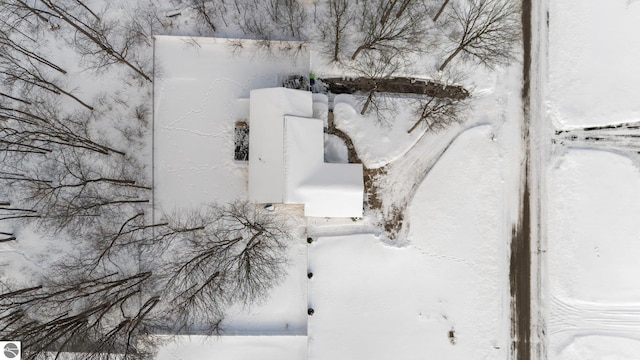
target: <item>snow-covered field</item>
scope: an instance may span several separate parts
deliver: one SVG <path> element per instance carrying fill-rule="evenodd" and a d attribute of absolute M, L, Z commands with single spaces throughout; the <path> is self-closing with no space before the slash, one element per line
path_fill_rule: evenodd
<path fill-rule="evenodd" d="M 550 161 L 546 166 L 546 194 L 543 200 L 546 219 L 543 277 L 543 305 L 545 309 L 547 356 L 549 360 L 606 359 L 637 359 L 640 352 L 640 281 L 637 276 L 640 271 L 640 226 L 637 219 L 640 215 L 640 171 L 634 158 L 627 156 L 630 152 L 620 151 L 601 143 L 584 141 L 574 147 L 566 140 L 563 145 L 557 145 Z M 545 99 L 548 111 L 549 126 L 565 128 L 640 121 L 640 106 L 637 95 L 640 90 L 640 73 L 636 70 L 640 58 L 640 48 L 634 45 L 640 41 L 640 3 L 636 1 L 587 2 L 575 0 L 549 1 L 549 73 Z"/>
<path fill-rule="evenodd" d="M 563 127 L 570 127 L 623 122 L 637 120 L 640 115 L 640 103 L 637 96 L 640 91 L 640 74 L 637 70 L 640 53 L 640 11 L 640 2 L 629 0 L 595 1 L 565 0 L 561 1 L 549 1 L 549 100 L 550 116 L 556 125 Z"/>
<path fill-rule="evenodd" d="M 548 265 L 548 309 L 549 359 L 598 359 L 610 352 L 612 346 L 621 353 L 616 359 L 635 359 L 640 348 L 640 280 L 637 276 L 640 272 L 640 224 L 637 220 L 640 215 L 640 172 L 628 158 L 607 151 L 572 149 L 557 160 L 552 169 L 549 181 L 549 213 L 547 257 Z M 590 357 L 582 357 L 586 353 L 591 353 Z"/>
<path fill-rule="evenodd" d="M 507 243 L 499 236 L 501 225 L 502 188 L 496 185 L 499 181 L 498 145 L 491 140 L 491 126 L 482 126 L 468 130 L 458 137 L 422 183 L 410 208 L 411 218 L 410 245 L 402 247 L 385 245 L 375 236 L 370 234 L 319 238 L 309 248 L 309 268 L 314 274 L 309 286 L 309 304 L 316 311 L 309 321 L 309 354 L 311 359 L 423 359 L 427 354 L 435 358 L 466 359 L 472 358 L 505 359 L 509 350 L 509 313 L 508 282 L 506 272 L 508 257 Z M 455 345 L 448 336 L 453 331 Z"/>
<path fill-rule="evenodd" d="M 306 358 L 307 352 L 307 340 L 305 336 L 227 336 L 223 337 L 207 336 L 180 336 L 169 344 L 162 347 L 156 356 L 156 360 L 178 360 L 224 359 L 243 360 L 267 359 L 290 360 L 298 360 Z"/>

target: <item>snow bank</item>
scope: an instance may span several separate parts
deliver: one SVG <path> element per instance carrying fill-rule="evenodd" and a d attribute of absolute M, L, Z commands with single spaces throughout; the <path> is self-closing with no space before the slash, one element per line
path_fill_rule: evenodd
<path fill-rule="evenodd" d="M 595 125 L 637 120 L 640 113 L 640 103 L 637 95 L 640 91 L 640 72 L 636 70 L 640 59 L 640 10 L 640 2 L 623 0 L 601 1 L 565 0 L 549 2 L 550 17 L 549 22 L 549 83 L 548 100 L 553 120 L 563 126 Z"/>
<path fill-rule="evenodd" d="M 325 134 L 324 139 L 324 161 L 328 163 L 348 163 L 348 150 L 346 145 L 342 139 L 337 136 L 329 134 Z"/>

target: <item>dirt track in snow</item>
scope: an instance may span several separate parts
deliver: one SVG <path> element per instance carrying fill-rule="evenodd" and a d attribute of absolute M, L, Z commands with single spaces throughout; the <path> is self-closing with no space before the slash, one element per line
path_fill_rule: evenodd
<path fill-rule="evenodd" d="M 530 104 L 530 86 L 532 26 L 531 22 L 532 0 L 522 0 L 522 7 L 523 67 L 523 85 L 522 90 L 523 112 L 522 137 L 524 148 L 524 168 L 522 172 L 520 207 L 518 219 L 518 223 L 513 226 L 512 232 L 509 276 L 510 280 L 511 310 L 511 319 L 512 323 L 511 330 L 511 359 L 518 360 L 529 360 L 531 356 L 531 345 L 530 340 L 531 328 L 531 210 L 530 187 L 531 183 L 529 179 L 530 171 L 530 153 L 531 149 L 529 136 L 530 120 L 529 108 Z"/>
<path fill-rule="evenodd" d="M 512 324 L 511 331 L 512 343 L 511 345 L 512 359 L 517 360 L 529 360 L 531 353 L 530 339 L 531 329 L 531 225 L 529 184 L 525 174 L 525 182 L 520 207 L 520 214 L 519 223 L 513 227 L 511 243 L 510 268 L 509 276 L 510 280 L 511 310 L 511 316 Z"/>

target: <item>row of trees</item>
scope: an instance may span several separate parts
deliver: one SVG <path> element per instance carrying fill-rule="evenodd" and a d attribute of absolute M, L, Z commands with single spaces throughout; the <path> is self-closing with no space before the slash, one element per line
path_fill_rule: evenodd
<path fill-rule="evenodd" d="M 308 10 L 299 0 L 189 0 L 198 20 L 201 31 L 206 34 L 217 33 L 224 33 L 224 29 L 231 27 L 238 27 L 245 36 L 262 40 L 302 40 L 306 38 L 305 29 L 308 25 Z"/>
<path fill-rule="evenodd" d="M 318 21 L 325 57 L 348 69 L 356 75 L 380 81 L 392 78 L 398 74 L 413 73 L 417 67 L 420 72 L 433 70 L 416 63 L 415 59 L 439 57 L 440 61 L 436 67 L 434 77 L 443 82 L 443 86 L 462 81 L 463 73 L 451 67 L 453 60 L 458 59 L 466 63 L 480 64 L 490 68 L 513 61 L 514 45 L 519 41 L 520 31 L 519 15 L 520 11 L 519 2 L 510 0 L 445 0 L 441 1 L 379 0 L 362 2 L 345 0 L 328 0 L 323 3 L 324 15 Z M 417 129 L 428 130 L 439 130 L 462 120 L 466 102 L 459 99 L 447 99 L 416 95 L 415 107 L 416 123 L 408 130 L 409 134 Z M 374 88 L 361 95 L 361 114 L 372 113 L 379 123 L 388 125 L 389 121 L 385 113 L 394 112 L 390 95 Z"/>
<path fill-rule="evenodd" d="M 513 59 L 513 45 L 519 40 L 519 2 L 510 0 L 446 0 L 438 2 L 423 0 L 376 0 L 372 1 L 328 0 L 322 3 L 324 8 L 323 15 L 317 20 L 324 45 L 324 52 L 331 61 L 343 62 L 347 59 L 355 60 L 365 52 L 376 53 L 376 57 L 385 58 L 406 58 L 412 55 L 436 51 L 446 54 L 438 67 L 440 71 L 444 70 L 454 58 L 460 57 L 490 66 L 504 63 Z"/>
<path fill-rule="evenodd" d="M 318 40 L 326 57 L 335 62 L 345 62 L 356 59 L 366 53 L 382 59 L 407 58 L 413 54 L 420 54 L 436 50 L 445 54 L 438 70 L 443 71 L 455 57 L 460 57 L 490 66 L 503 63 L 512 59 L 512 47 L 519 37 L 519 4 L 515 0 L 373 0 L 369 1 L 347 0 L 321 0 L 308 7 L 298 0 L 217 0 L 190 0 L 192 8 L 206 33 L 218 34 L 235 25 L 247 36 L 262 39 L 301 40 Z"/>
<path fill-rule="evenodd" d="M 217 0 L 189 0 L 204 33 L 209 34 L 224 34 L 230 28 L 239 28 L 245 36 L 260 39 L 309 40 L 316 41 L 324 57 L 355 76 L 381 80 L 416 72 L 433 72 L 433 77 L 443 82 L 443 86 L 461 80 L 461 72 L 450 64 L 457 59 L 464 63 L 481 64 L 490 68 L 507 63 L 513 59 L 513 49 L 520 36 L 520 6 L 517 0 L 320 0 L 307 5 L 297 0 Z M 440 129 L 460 120 L 465 106 L 464 100 L 445 101 L 420 95 L 416 99 L 415 112 L 419 126 L 409 128 L 408 132 Z M 361 113 L 372 113 L 380 124 L 389 124 L 386 113 L 393 112 L 393 101 L 388 94 L 374 88 L 360 95 Z M 426 65 L 418 62 L 425 57 L 439 61 L 434 65 Z M 450 106 L 443 117 L 442 106 Z"/>

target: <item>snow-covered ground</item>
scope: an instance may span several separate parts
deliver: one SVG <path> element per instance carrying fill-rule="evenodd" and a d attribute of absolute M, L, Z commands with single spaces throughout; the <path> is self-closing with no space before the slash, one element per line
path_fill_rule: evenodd
<path fill-rule="evenodd" d="M 396 107 L 391 111 L 392 117 L 382 120 L 389 123 L 382 123 L 376 119 L 376 114 L 368 113 L 363 116 L 359 113 L 363 104 L 350 95 L 337 95 L 334 100 L 334 120 L 337 128 L 349 134 L 364 165 L 370 168 L 377 168 L 397 159 L 407 152 L 417 141 L 421 136 L 423 132 L 418 129 L 409 135 L 407 132 L 413 124 L 416 115 L 412 113 L 415 107 L 416 100 L 409 98 L 397 98 L 392 100 Z"/>
<path fill-rule="evenodd" d="M 227 336 L 223 337 L 207 336 L 181 336 L 160 348 L 156 360 L 179 360 L 223 359 L 244 360 L 267 359 L 288 360 L 298 360 L 306 358 L 307 352 L 307 340 L 305 336 Z"/>
<path fill-rule="evenodd" d="M 640 115 L 640 103 L 637 96 L 640 91 L 640 73 L 637 69 L 640 56 L 640 12 L 640 2 L 631 0 L 591 1 L 564 0 L 562 1 L 549 1 L 549 100 L 550 118 L 560 127 L 569 127 L 624 122 L 637 119 Z"/>
<path fill-rule="evenodd" d="M 492 130 L 489 125 L 470 129 L 459 136 L 431 171 L 420 187 L 410 207 L 411 220 L 410 245 L 401 247 L 386 245 L 372 234 L 317 238 L 309 248 L 309 269 L 314 274 L 309 284 L 309 304 L 316 312 L 309 319 L 309 358 L 314 359 L 421 359 L 428 354 L 434 358 L 467 359 L 471 358 L 504 359 L 509 352 L 509 312 L 508 281 L 505 269 L 509 267 L 507 243 L 500 236 L 502 216 L 502 187 L 495 185 L 500 182 L 498 147 L 491 139 Z M 455 344 L 448 337 L 452 330 Z"/>
<path fill-rule="evenodd" d="M 592 140 L 583 139 L 573 145 L 570 139 L 557 144 L 541 175 L 545 180 L 542 194 L 544 231 L 542 244 L 543 304 L 546 327 L 546 352 L 548 360 L 609 359 L 637 359 L 640 351 L 640 282 L 636 276 L 640 271 L 639 223 L 640 173 L 635 156 L 638 147 L 631 142 L 637 130 L 623 128 L 618 140 L 595 142 L 593 134 L 586 134 Z M 568 128 L 640 121 L 640 105 L 637 94 L 640 90 L 640 74 L 636 66 L 640 59 L 640 48 L 634 45 L 640 41 L 640 2 L 623 0 L 603 2 L 586 2 L 577 0 L 549 1 L 549 38 L 548 78 L 543 79 L 548 126 Z M 631 148 L 623 151 L 611 146 L 617 141 L 624 141 Z M 613 139 L 617 131 L 611 131 Z"/>
<path fill-rule="evenodd" d="M 640 216 L 640 172 L 628 158 L 607 151 L 572 149 L 557 159 L 550 173 L 548 206 L 549 212 L 547 257 L 548 267 L 548 309 L 549 359 L 586 359 L 581 354 L 592 353 L 588 359 L 600 359 L 611 350 L 620 352 L 616 359 L 635 359 L 638 355 L 630 350 L 640 350 L 640 280 L 637 276 L 640 272 L 640 224 L 637 220 Z"/>

